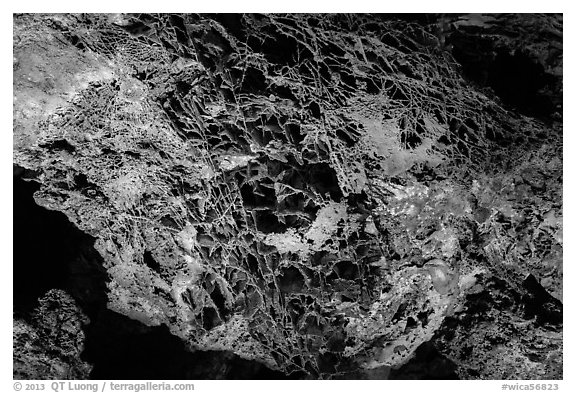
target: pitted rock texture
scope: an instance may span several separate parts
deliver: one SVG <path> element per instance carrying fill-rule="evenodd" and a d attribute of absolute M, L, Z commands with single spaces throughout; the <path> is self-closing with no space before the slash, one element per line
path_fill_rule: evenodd
<path fill-rule="evenodd" d="M 383 376 L 409 362 L 419 346 L 431 342 L 456 365 L 461 378 L 561 378 L 561 317 L 537 323 L 543 304 L 553 304 L 557 316 L 562 306 L 562 130 L 558 121 L 546 124 L 512 110 L 490 91 L 481 90 L 467 81 L 436 30 L 411 22 L 371 15 L 15 15 L 14 48 L 14 163 L 28 170 L 41 187 L 34 197 L 43 207 L 64 212 L 73 224 L 94 238 L 108 274 L 108 308 L 150 326 L 165 325 L 192 349 L 229 351 L 288 374 L 299 371 L 313 378 L 344 378 L 364 375 Z M 476 361 L 502 361 L 510 371 L 478 369 L 462 351 L 483 353 Z M 490 276 L 504 282 L 508 304 L 502 305 L 487 284 Z M 488 353 L 485 324 L 506 339 Z M 487 308 L 468 311 L 481 291 L 490 291 Z M 548 345 L 554 352 L 532 356 L 526 347 Z M 520 351 L 527 360 L 508 362 L 510 354 Z M 470 323 L 479 333 L 468 337 Z"/>
<path fill-rule="evenodd" d="M 13 373 L 14 379 L 86 379 L 92 367 L 80 358 L 84 345 L 84 336 L 83 327 L 90 322 L 67 292 L 59 290 L 51 290 L 42 297 L 29 322 L 19 318 L 14 320 L 13 327 L 13 338 L 14 342 L 13 355 Z"/>

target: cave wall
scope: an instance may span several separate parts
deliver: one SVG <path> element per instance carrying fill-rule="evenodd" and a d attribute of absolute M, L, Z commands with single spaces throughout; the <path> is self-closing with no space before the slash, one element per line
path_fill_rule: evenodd
<path fill-rule="evenodd" d="M 462 378 L 557 378 L 561 376 L 562 290 L 562 140 L 558 111 L 558 81 L 548 83 L 550 105 L 541 113 L 505 94 L 521 82 L 502 85 L 515 61 L 502 60 L 505 44 L 499 43 L 493 71 L 483 79 L 472 71 L 481 67 L 462 54 L 462 46 L 475 35 L 462 20 L 422 19 L 360 15 L 201 15 L 38 14 L 14 16 L 14 162 L 41 186 L 33 195 L 39 206 L 64 213 L 70 222 L 92 238 L 106 276 L 107 308 L 149 327 L 165 327 L 191 350 L 226 351 L 287 375 L 332 378 L 400 375 L 430 342 Z M 507 367 L 483 370 L 482 363 L 496 359 Z M 525 55 L 515 52 L 506 56 L 530 56 L 543 50 L 536 45 Z M 529 71 L 517 78 L 533 77 L 523 59 L 518 66 Z M 540 72 L 560 73 L 556 63 Z M 557 27 L 558 16 L 541 16 Z M 548 347 L 534 355 L 533 344 Z M 473 335 L 462 334 L 471 326 L 479 332 Z"/>

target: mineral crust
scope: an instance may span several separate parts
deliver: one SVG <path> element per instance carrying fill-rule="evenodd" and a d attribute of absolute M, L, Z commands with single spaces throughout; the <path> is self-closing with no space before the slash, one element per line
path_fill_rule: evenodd
<path fill-rule="evenodd" d="M 455 365 L 459 378 L 513 379 L 562 378 L 562 129 L 557 117 L 529 116 L 478 79 L 470 80 L 451 54 L 453 49 L 491 21 L 466 18 L 426 24 L 391 16 L 355 15 L 202 15 L 37 14 L 14 16 L 14 164 L 26 170 L 28 178 L 42 185 L 34 197 L 40 206 L 63 212 L 74 225 L 94 238 L 108 275 L 108 308 L 150 326 L 165 325 L 192 350 L 226 350 L 289 374 L 297 371 L 312 378 L 383 377 L 409 363 L 420 346 L 431 344 Z M 45 377 L 86 376 L 86 366 L 77 359 L 78 346 L 56 346 L 70 364 L 45 372 Z M 525 62 L 550 59 L 546 73 L 558 78 L 562 60 L 534 37 Z M 37 342 L 37 329 L 47 328 L 16 322 L 17 359 L 30 358 L 23 341 Z M 561 18 L 547 15 L 552 37 L 561 36 Z M 561 96 L 557 82 L 547 84 L 556 105 Z M 491 41 L 495 47 L 511 49 L 510 41 Z"/>

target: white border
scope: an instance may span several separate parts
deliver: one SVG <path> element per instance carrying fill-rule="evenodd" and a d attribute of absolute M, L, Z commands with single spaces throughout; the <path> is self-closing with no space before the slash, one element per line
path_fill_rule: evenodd
<path fill-rule="evenodd" d="M 414 12 L 422 13 L 479 12 L 564 12 L 564 69 L 568 70 L 564 75 L 564 130 L 565 155 L 564 160 L 564 200 L 568 202 L 564 207 L 564 272 L 565 276 L 564 289 L 564 381 L 559 381 L 560 390 L 576 391 L 573 332 L 576 328 L 574 321 L 574 286 L 570 283 L 574 276 L 574 225 L 576 221 L 575 206 L 570 203 L 576 200 L 574 191 L 575 157 L 571 149 L 575 146 L 576 130 L 574 100 L 574 77 L 572 73 L 574 62 L 574 25 L 573 10 L 569 1 L 546 0 L 514 2 L 497 0 L 486 0 L 470 3 L 441 0 L 398 1 L 384 0 L 375 1 L 357 0 L 342 2 L 303 0 L 293 0 L 283 3 L 272 0 L 218 1 L 205 1 L 191 0 L 175 3 L 145 0 L 136 2 L 123 2 L 104 0 L 87 3 L 76 1 L 4 1 L 0 15 L 2 67 L 2 94 L 1 117 L 4 127 L 0 134 L 2 189 L 2 207 L 0 240 L 2 253 L 1 292 L 0 357 L 1 364 L 0 385 L 3 391 L 13 391 L 12 370 L 12 270 L 12 159 L 12 35 L 12 13 L 17 12 L 148 12 L 380 12 L 391 13 Z M 335 392 L 348 392 L 367 388 L 373 391 L 417 389 L 421 391 L 458 391 L 465 389 L 469 392 L 482 392 L 501 391 L 502 381 L 262 381 L 258 382 L 234 381 L 196 381 L 196 391 L 268 391 L 285 391 L 323 389 Z M 34 239 L 30 239 L 30 246 L 34 248 Z M 51 390 L 47 384 L 46 391 Z"/>

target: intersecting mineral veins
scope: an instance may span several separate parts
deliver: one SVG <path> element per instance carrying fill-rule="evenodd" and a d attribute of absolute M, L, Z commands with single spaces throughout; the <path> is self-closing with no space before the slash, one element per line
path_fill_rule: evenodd
<path fill-rule="evenodd" d="M 547 124 L 506 109 L 494 95 L 467 82 L 437 36 L 419 24 L 380 16 L 358 15 L 35 15 L 14 16 L 14 161 L 42 185 L 34 199 L 45 208 L 61 211 L 81 230 L 93 236 L 110 278 L 108 284 L 108 308 L 150 325 L 165 324 L 192 349 L 227 350 L 285 372 L 302 371 L 316 378 L 344 377 L 376 368 L 403 366 L 421 344 L 431 341 L 457 365 L 461 378 L 561 378 L 562 220 L 562 143 L 560 126 Z M 536 294 L 539 288 L 552 295 L 543 302 Z M 456 26 L 467 32 L 464 18 Z"/>

